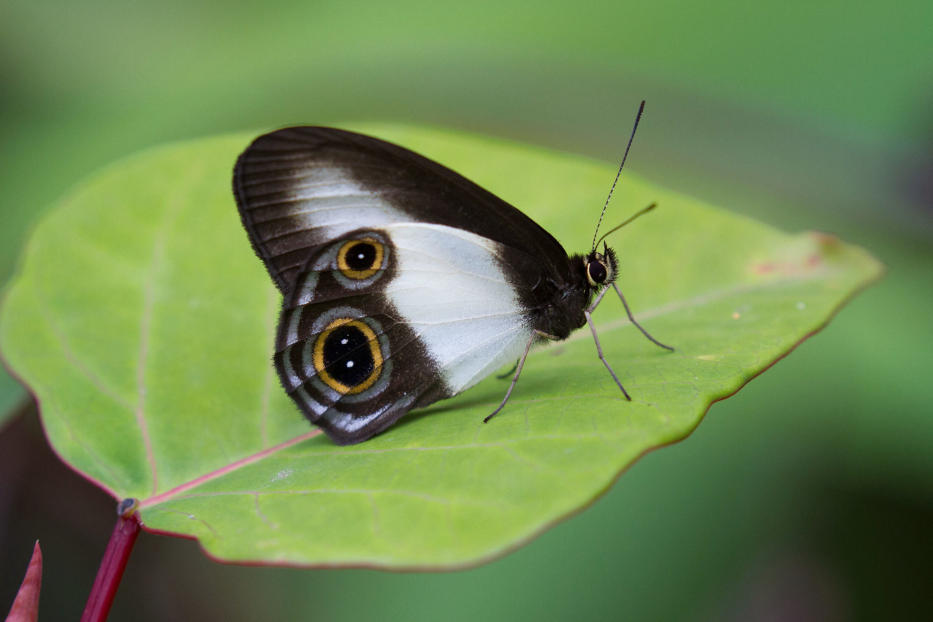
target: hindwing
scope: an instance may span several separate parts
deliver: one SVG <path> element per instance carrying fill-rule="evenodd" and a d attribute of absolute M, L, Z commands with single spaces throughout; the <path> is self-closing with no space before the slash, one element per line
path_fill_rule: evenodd
<path fill-rule="evenodd" d="M 275 364 L 283 386 L 309 419 L 340 444 L 359 442 L 387 428 L 409 410 L 458 393 L 516 357 L 532 332 L 527 315 L 495 258 L 496 244 L 475 235 L 454 228 L 405 222 L 378 229 L 361 228 L 315 248 L 284 299 L 276 342 Z"/>

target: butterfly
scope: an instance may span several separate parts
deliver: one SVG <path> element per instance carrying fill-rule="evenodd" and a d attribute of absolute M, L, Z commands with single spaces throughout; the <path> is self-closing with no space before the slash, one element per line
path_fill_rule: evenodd
<path fill-rule="evenodd" d="M 532 344 L 564 338 L 589 323 L 599 356 L 627 400 L 631 399 L 604 356 L 590 315 L 611 287 L 619 294 L 630 320 L 652 341 L 667 350 L 638 324 L 615 281 L 620 267 L 615 252 L 600 237 L 586 254 L 569 255 L 551 234 L 516 208 L 441 164 L 394 144 L 372 137 L 335 128 L 306 126 L 281 129 L 256 138 L 239 157 L 234 167 L 233 188 L 241 219 L 253 247 L 284 297 L 275 340 L 274 363 L 283 387 L 312 423 L 320 427 L 338 444 L 356 444 L 384 431 L 409 411 L 458 394 L 516 359 L 515 374 L 503 400 L 485 422 L 503 408 L 516 384 Z M 655 206 L 651 204 L 622 225 Z"/>

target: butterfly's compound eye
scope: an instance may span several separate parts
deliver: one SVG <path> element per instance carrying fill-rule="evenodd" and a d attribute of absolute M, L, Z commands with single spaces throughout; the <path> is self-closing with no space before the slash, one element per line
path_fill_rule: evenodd
<path fill-rule="evenodd" d="M 591 286 L 595 287 L 605 283 L 608 273 L 606 265 L 601 261 L 597 259 L 587 261 L 586 271 L 587 279 Z"/>
<path fill-rule="evenodd" d="M 385 249 L 382 243 L 373 238 L 368 237 L 347 241 L 341 246 L 337 254 L 337 267 L 345 277 L 358 280 L 366 279 L 372 276 L 383 267 L 385 256 Z"/>
<path fill-rule="evenodd" d="M 373 385 L 383 372 L 383 359 L 379 341 L 373 329 L 360 319 L 341 318 L 330 322 L 326 329 L 318 335 L 313 347 L 313 364 L 318 377 L 332 389 L 343 395 L 350 395 L 361 393 Z"/>

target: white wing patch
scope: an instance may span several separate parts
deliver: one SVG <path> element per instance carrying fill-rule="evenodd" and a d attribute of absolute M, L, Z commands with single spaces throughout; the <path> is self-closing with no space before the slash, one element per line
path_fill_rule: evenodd
<path fill-rule="evenodd" d="M 440 225 L 407 222 L 383 227 L 391 239 L 397 258 L 396 273 L 384 292 L 425 346 L 437 365 L 451 393 L 459 393 L 502 366 L 513 362 L 522 352 L 533 332 L 516 294 L 495 257 L 497 244 L 483 237 L 455 228 Z"/>
<path fill-rule="evenodd" d="M 304 173 L 302 183 L 290 186 L 288 196 L 278 202 L 288 204 L 286 215 L 292 219 L 292 227 L 297 231 L 314 231 L 316 236 L 323 240 L 335 239 L 362 226 L 379 228 L 391 223 L 409 221 L 412 217 L 392 207 L 390 203 L 373 193 L 351 178 L 341 168 L 320 166 Z M 257 201 L 250 206 L 262 205 Z"/>

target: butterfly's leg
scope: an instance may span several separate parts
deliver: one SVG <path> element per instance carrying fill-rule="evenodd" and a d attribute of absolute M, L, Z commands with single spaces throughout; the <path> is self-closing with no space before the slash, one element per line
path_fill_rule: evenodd
<path fill-rule="evenodd" d="M 550 338 L 551 336 L 536 330 L 531 336 L 520 359 L 517 364 L 513 378 L 507 391 L 505 396 L 497 408 L 489 415 L 482 420 L 485 424 L 498 413 L 502 410 L 509 398 L 516 384 L 525 362 L 531 347 L 537 337 L 542 336 Z"/>
<path fill-rule="evenodd" d="M 631 401 L 631 398 L 619 380 L 603 354 L 601 346 L 595 327 L 591 318 L 591 310 L 595 305 L 584 311 L 584 315 L 592 333 L 597 350 L 598 356 L 603 363 L 622 392 L 626 400 Z M 599 299 L 595 302 L 598 303 Z"/>
<path fill-rule="evenodd" d="M 586 311 L 589 313 L 592 313 L 600 303 L 607 292 L 608 288 L 606 287 L 601 290 L 594 301 L 590 305 Z"/>
<path fill-rule="evenodd" d="M 616 283 L 612 283 L 612 285 L 622 302 L 629 319 L 642 333 L 646 338 L 658 346 L 673 352 L 674 348 L 660 342 L 651 336 L 635 319 L 621 291 Z M 595 308 L 595 304 L 594 306 L 591 308 Z"/>

